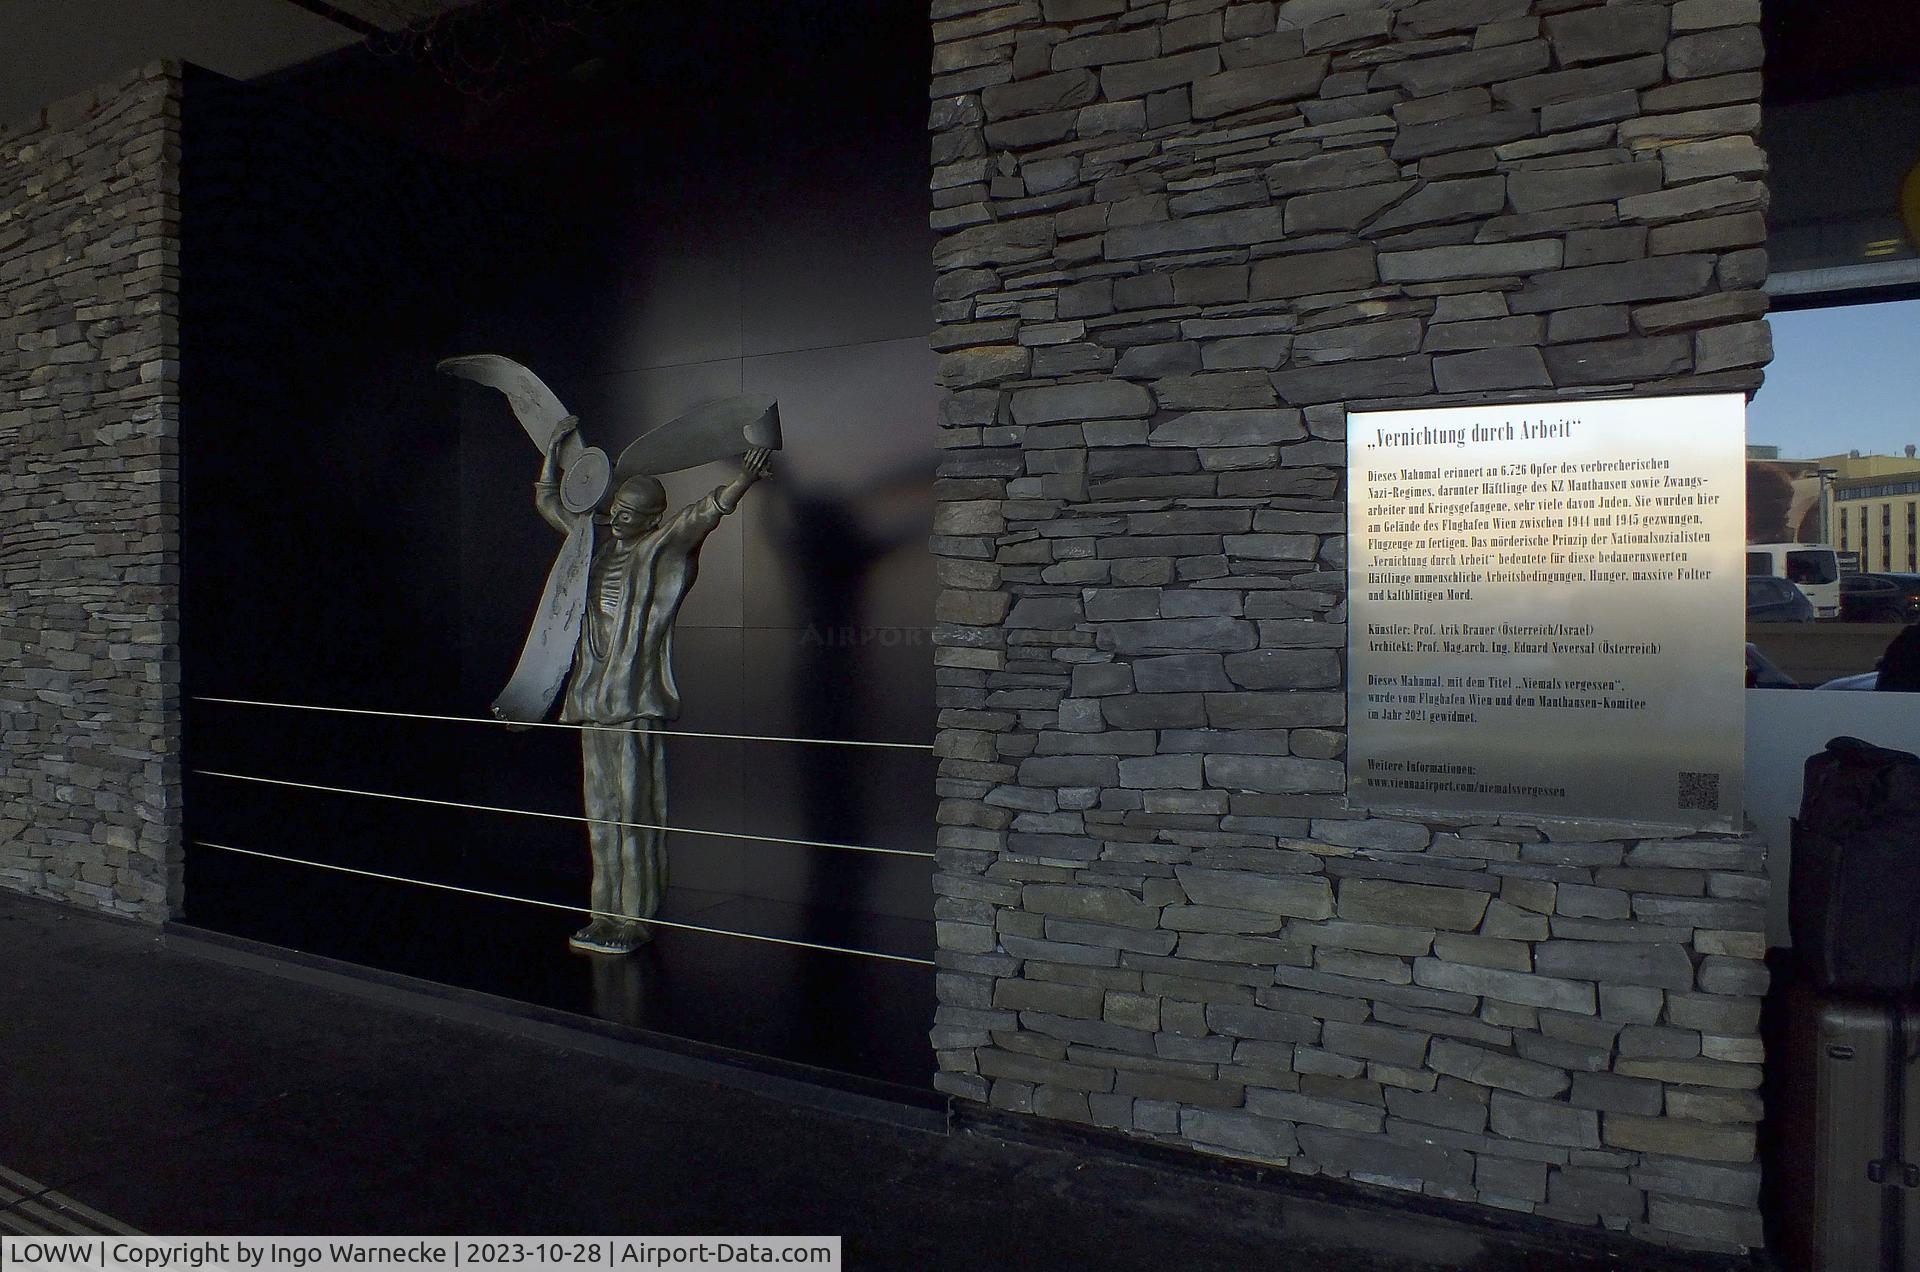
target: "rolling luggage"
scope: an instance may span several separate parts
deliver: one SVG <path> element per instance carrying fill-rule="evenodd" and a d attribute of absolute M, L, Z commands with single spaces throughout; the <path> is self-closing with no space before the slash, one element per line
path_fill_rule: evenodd
<path fill-rule="evenodd" d="M 1920 1013 L 1891 1004 L 1818 1000 L 1800 1016 L 1795 1060 L 1809 1082 L 1788 1139 L 1796 1148 L 1781 1161 L 1787 1185 L 1783 1218 L 1790 1266 L 1812 1272 L 1920 1272 Z"/>
<path fill-rule="evenodd" d="M 1789 921 L 1796 959 L 1814 989 L 1829 993 L 1903 997 L 1920 990 L 1920 757 L 1841 736 L 1807 761 L 1800 816 L 1793 821 Z"/>

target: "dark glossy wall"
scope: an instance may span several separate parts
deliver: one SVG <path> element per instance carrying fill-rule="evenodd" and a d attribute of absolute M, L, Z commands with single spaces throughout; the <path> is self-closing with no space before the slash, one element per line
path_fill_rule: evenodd
<path fill-rule="evenodd" d="M 509 92 L 466 102 L 419 82 L 423 68 L 340 60 L 261 90 L 196 75 L 187 92 L 183 247 L 184 657 L 190 702 L 188 838 L 521 897 L 580 905 L 587 887 L 584 829 L 576 823 L 316 791 L 324 785 L 577 816 L 580 760 L 573 732 L 208 703 L 213 697 L 481 718 L 511 669 L 558 541 L 530 505 L 539 457 L 498 394 L 433 373 L 440 356 L 503 352 L 541 373 L 609 453 L 699 401 L 745 391 L 777 397 L 787 441 L 773 474 L 709 540 L 676 633 L 685 732 L 914 744 L 906 749 L 682 737 L 668 743 L 671 824 L 750 837 L 672 836 L 672 917 L 704 925 L 924 957 L 932 947 L 927 859 L 771 843 L 764 836 L 930 852 L 933 838 L 930 519 L 935 437 L 924 135 L 925 16 L 903 6 L 845 5 L 737 24 L 724 9 L 679 17 L 665 40 L 610 22 L 525 70 Z M 797 966 L 772 947 L 705 937 L 669 942 L 617 973 L 558 953 L 575 916 L 189 847 L 188 921 L 413 973 L 472 983 L 583 1011 L 684 989 L 680 1008 L 644 1022 L 734 1045 L 808 1053 L 843 1014 L 770 1039 L 705 1016 L 767 1015 L 798 990 L 833 1001 L 896 1000 L 902 1046 L 924 1053 L 927 969 L 849 959 Z M 721 464 L 667 478 L 673 501 L 696 498 L 729 476 Z M 923 1060 L 799 1056 L 897 1077 Z M 237 781 L 215 773 L 270 777 L 303 787 Z"/>

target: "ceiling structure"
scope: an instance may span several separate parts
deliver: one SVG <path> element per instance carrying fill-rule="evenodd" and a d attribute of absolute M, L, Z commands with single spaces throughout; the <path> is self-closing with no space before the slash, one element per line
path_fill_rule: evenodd
<path fill-rule="evenodd" d="M 30 116 L 43 106 L 115 78 L 136 67 L 161 58 L 188 61 L 240 80 L 257 78 L 357 44 L 371 34 L 396 31 L 466 4 L 469 0 L 0 0 L 0 126 Z"/>

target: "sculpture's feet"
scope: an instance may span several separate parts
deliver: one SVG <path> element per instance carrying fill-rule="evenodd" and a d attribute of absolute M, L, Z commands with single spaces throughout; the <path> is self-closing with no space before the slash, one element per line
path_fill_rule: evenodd
<path fill-rule="evenodd" d="M 570 937 L 569 944 L 571 948 L 591 953 L 617 955 L 626 954 L 651 941 L 651 936 L 644 924 L 636 922 L 597 919 Z"/>

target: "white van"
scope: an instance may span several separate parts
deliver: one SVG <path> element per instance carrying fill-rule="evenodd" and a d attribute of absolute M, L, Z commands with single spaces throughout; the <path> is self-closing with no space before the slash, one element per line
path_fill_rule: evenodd
<path fill-rule="evenodd" d="M 1782 577 L 1798 586 L 1812 604 L 1817 618 L 1830 619 L 1839 616 L 1839 564 L 1837 552 L 1831 545 L 1788 542 L 1749 544 L 1746 549 L 1746 575 Z"/>

